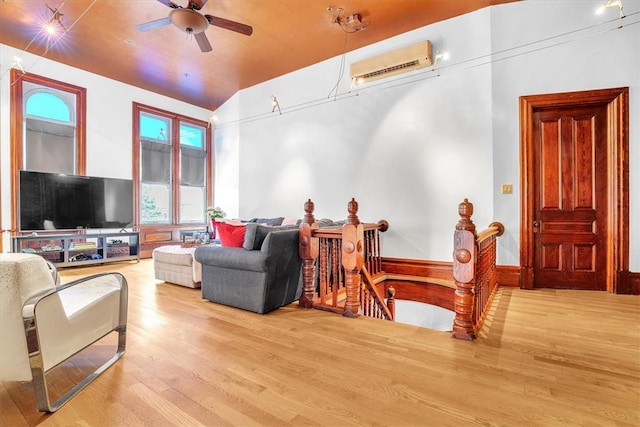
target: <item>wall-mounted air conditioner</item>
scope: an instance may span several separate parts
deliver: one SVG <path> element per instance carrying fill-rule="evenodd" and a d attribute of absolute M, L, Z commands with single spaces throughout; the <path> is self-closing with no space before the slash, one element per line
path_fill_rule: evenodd
<path fill-rule="evenodd" d="M 431 42 L 427 40 L 359 61 L 350 64 L 350 75 L 353 81 L 357 84 L 361 84 L 370 81 L 388 77 L 416 70 L 430 66 L 433 63 Z"/>

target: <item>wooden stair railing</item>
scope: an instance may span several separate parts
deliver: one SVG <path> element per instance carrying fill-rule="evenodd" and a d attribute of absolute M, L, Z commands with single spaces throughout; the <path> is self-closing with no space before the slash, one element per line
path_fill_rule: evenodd
<path fill-rule="evenodd" d="M 395 318 L 395 290 L 392 286 L 388 288 L 387 297 L 386 302 L 384 299 L 367 268 L 363 266 L 362 273 L 362 277 L 363 283 L 361 288 L 360 303 L 363 315 L 380 319 L 393 321 Z"/>
<path fill-rule="evenodd" d="M 504 233 L 504 226 L 498 222 L 491 223 L 488 228 L 478 233 L 474 224 L 471 219 L 473 212 L 473 205 L 465 198 L 460 204 L 458 210 L 460 217 L 454 233 L 453 274 L 456 287 L 454 302 L 455 318 L 453 328 L 452 337 L 465 340 L 473 340 L 482 326 L 489 306 L 497 289 L 496 278 L 496 261 L 497 237 Z"/>
<path fill-rule="evenodd" d="M 395 289 L 391 286 L 385 286 L 385 281 L 392 279 L 396 285 L 406 280 L 430 283 L 455 289 L 453 304 L 455 315 L 452 337 L 465 340 L 473 340 L 480 329 L 497 288 L 496 271 L 497 237 L 504 233 L 504 226 L 498 222 L 491 223 L 488 228 L 478 233 L 472 220 L 473 206 L 466 198 L 458 207 L 460 217 L 454 231 L 453 281 L 440 278 L 418 277 L 385 273 L 382 269 L 379 232 L 388 230 L 388 224 L 384 219 L 375 224 L 361 224 L 357 216 L 358 204 L 353 198 L 348 205 L 349 215 L 343 226 L 319 228 L 313 215 L 314 205 L 310 199 L 305 204 L 305 215 L 299 229 L 299 253 L 303 263 L 303 291 L 299 303 L 304 308 L 316 308 L 340 313 L 348 317 L 367 316 L 390 320 L 395 319 Z M 383 296 L 386 287 L 387 291 L 386 300 Z"/>
<path fill-rule="evenodd" d="M 303 308 L 316 308 L 340 313 L 348 317 L 356 317 L 360 314 L 371 315 L 382 318 L 393 318 L 393 314 L 386 305 L 375 282 L 374 278 L 383 274 L 381 270 L 380 240 L 379 232 L 388 230 L 388 221 L 382 220 L 375 224 L 362 224 L 357 217 L 358 203 L 352 198 L 347 207 L 349 214 L 343 226 L 319 228 L 313 215 L 314 205 L 310 199 L 305 204 L 305 215 L 299 229 L 299 254 L 303 264 L 303 290 L 299 303 Z M 362 279 L 363 270 L 370 272 L 366 281 Z"/>

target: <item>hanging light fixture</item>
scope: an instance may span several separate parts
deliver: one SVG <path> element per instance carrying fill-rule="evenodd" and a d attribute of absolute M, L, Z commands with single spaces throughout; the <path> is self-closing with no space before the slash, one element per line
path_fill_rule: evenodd
<path fill-rule="evenodd" d="M 26 73 L 23 67 L 22 63 L 22 59 L 20 56 L 16 55 L 13 56 L 13 61 L 11 67 L 19 70 L 24 74 Z"/>
<path fill-rule="evenodd" d="M 217 121 L 218 117 L 216 116 L 214 111 L 212 111 L 210 116 L 208 120 L 208 127 L 212 127 L 215 128 L 215 124 Z"/>
<path fill-rule="evenodd" d="M 438 50 L 435 55 L 434 58 L 433 66 L 432 70 L 436 71 L 438 76 L 440 76 L 440 71 L 438 65 L 440 60 L 441 61 L 446 61 L 448 60 L 450 56 L 448 52 L 442 52 Z"/>
<path fill-rule="evenodd" d="M 342 15 L 343 9 L 342 7 L 335 8 L 330 5 L 327 9 L 328 13 L 333 13 L 332 21 L 330 22 L 337 24 L 347 33 L 352 33 L 364 30 L 369 25 L 368 21 L 362 21 L 362 15 L 358 13 L 355 13 L 345 16 Z"/>
<path fill-rule="evenodd" d="M 44 26 L 45 31 L 51 36 L 55 35 L 57 31 L 56 24 L 61 28 L 62 28 L 63 32 L 68 32 L 64 25 L 61 19 L 63 14 L 59 12 L 59 8 L 52 8 L 47 5 L 45 5 L 52 15 Z"/>
<path fill-rule="evenodd" d="M 597 14 L 603 14 L 606 9 L 614 7 L 618 7 L 619 9 L 619 28 L 623 27 L 622 26 L 622 20 L 625 16 L 624 17 L 623 9 L 622 0 L 607 0 L 604 4 L 599 7 L 596 11 Z"/>
<path fill-rule="evenodd" d="M 271 96 L 272 100 L 272 112 L 275 112 L 276 110 L 280 113 L 278 114 L 282 114 L 279 104 L 279 102 L 277 98 L 273 95 Z"/>

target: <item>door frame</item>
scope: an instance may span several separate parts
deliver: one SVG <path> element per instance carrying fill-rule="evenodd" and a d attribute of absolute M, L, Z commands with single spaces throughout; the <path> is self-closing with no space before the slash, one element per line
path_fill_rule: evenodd
<path fill-rule="evenodd" d="M 603 104 L 607 106 L 607 197 L 608 211 L 606 226 L 608 231 L 605 252 L 607 260 L 606 265 L 606 288 L 608 292 L 617 293 L 628 292 L 630 285 L 629 259 L 629 92 L 628 87 L 607 89 L 525 96 L 519 97 L 520 133 L 520 166 L 521 212 L 520 235 L 520 289 L 533 289 L 534 255 L 535 255 L 533 222 L 534 218 L 534 195 L 537 190 L 534 178 L 534 145 L 532 136 L 533 116 L 534 112 L 540 109 L 595 104 Z"/>

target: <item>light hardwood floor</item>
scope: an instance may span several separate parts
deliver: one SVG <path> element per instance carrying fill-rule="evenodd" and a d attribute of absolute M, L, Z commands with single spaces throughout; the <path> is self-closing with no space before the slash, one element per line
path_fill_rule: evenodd
<path fill-rule="evenodd" d="M 514 426 L 597 425 L 640 426 L 640 297 L 581 291 L 500 289 L 480 336 L 474 343 L 451 339 L 448 333 L 366 318 L 350 319 L 323 311 L 298 309 L 297 303 L 262 316 L 202 300 L 198 291 L 153 280 L 151 260 L 137 262 L 62 271 L 64 282 L 97 271 L 119 270 L 128 278 L 130 290 L 126 356 L 53 416 L 36 412 L 31 391 L 16 383 L 4 383 L 0 389 L 0 426 L 40 425 L 45 426 L 198 426 L 307 425 L 440 426 L 491 425 Z M 73 377 L 92 357 L 82 357 L 57 369 L 53 379 Z"/>

